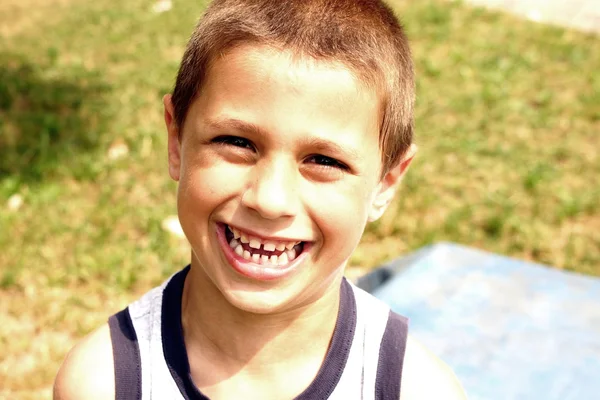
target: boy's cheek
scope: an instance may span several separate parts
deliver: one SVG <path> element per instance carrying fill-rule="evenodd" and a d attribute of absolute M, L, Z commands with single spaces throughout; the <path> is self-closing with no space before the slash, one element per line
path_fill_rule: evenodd
<path fill-rule="evenodd" d="M 180 181 L 180 185 L 186 190 L 179 194 L 185 196 L 196 203 L 198 207 L 205 208 L 210 205 L 216 207 L 217 203 L 227 201 L 230 197 L 235 197 L 242 189 L 241 183 L 244 172 L 231 168 L 227 170 L 220 169 L 217 173 L 210 173 L 215 169 L 197 168 L 188 169 Z"/>
<path fill-rule="evenodd" d="M 349 248 L 351 252 L 359 241 L 362 235 L 367 219 L 367 213 L 366 204 L 368 199 L 364 199 L 364 194 L 355 193 L 353 197 L 348 193 L 341 193 L 337 192 L 337 194 L 331 193 L 325 194 L 321 193 L 322 199 L 328 199 L 320 205 L 321 224 L 322 234 L 332 242 L 335 243 L 335 251 L 347 252 Z"/>

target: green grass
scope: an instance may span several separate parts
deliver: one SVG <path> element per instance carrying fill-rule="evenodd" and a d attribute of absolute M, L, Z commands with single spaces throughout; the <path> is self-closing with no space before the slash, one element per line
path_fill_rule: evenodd
<path fill-rule="evenodd" d="M 113 1 L 50 0 L 32 8 L 29 0 L 9 0 L 0 14 L 0 250 L 0 312 L 5 323 L 0 328 L 0 350 L 0 373 L 0 398 L 47 398 L 52 377 L 66 350 L 80 337 L 136 296 L 187 262 L 188 246 L 161 229 L 162 219 L 175 213 L 175 186 L 167 176 L 165 135 L 162 122 L 161 97 L 171 89 L 183 49 L 202 6 L 196 2 L 174 2 L 173 11 L 154 15 L 151 0 Z M 369 227 L 351 265 L 369 267 L 436 241 L 453 241 L 578 272 L 600 276 L 600 166 L 597 149 L 600 129 L 600 48 L 597 36 L 541 25 L 447 1 L 397 2 L 412 43 L 418 72 L 417 139 L 420 150 L 395 203 L 381 220 Z M 106 152 L 117 141 L 125 143 L 130 151 L 125 158 L 110 161 Z M 4 206 L 13 194 L 21 195 L 25 204 L 12 213 Z"/>

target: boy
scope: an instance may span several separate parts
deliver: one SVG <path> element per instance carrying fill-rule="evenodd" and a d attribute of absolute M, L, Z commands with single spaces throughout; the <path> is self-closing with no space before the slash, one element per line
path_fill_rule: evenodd
<path fill-rule="evenodd" d="M 415 153 L 412 142 L 414 83 L 411 59 L 406 37 L 390 9 L 378 0 L 214 0 L 188 42 L 172 96 L 164 96 L 169 175 L 178 182 L 178 215 L 192 248 L 191 265 L 119 313 L 74 348 L 59 371 L 55 384 L 55 399 L 384 399 L 452 399 L 465 397 L 448 368 L 407 336 L 407 321 L 343 279 L 344 268 L 368 221 L 376 220 L 384 212 Z"/>

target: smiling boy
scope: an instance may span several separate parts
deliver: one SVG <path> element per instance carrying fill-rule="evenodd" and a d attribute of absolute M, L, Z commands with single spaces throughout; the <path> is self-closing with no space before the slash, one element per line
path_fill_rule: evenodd
<path fill-rule="evenodd" d="M 412 141 L 414 89 L 413 67 L 405 34 L 390 9 L 378 0 L 215 0 L 192 34 L 182 61 L 173 95 L 164 96 L 169 174 L 178 184 L 177 208 L 181 225 L 192 247 L 191 265 L 110 319 L 109 323 L 86 338 L 71 351 L 55 380 L 55 399 L 462 399 L 463 392 L 448 368 L 407 335 L 407 320 L 343 278 L 344 269 L 368 222 L 378 219 L 388 206 L 416 151 Z"/>

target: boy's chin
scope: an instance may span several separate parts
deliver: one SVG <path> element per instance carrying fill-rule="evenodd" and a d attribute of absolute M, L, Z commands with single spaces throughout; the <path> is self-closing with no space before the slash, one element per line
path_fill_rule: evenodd
<path fill-rule="evenodd" d="M 242 311 L 253 314 L 266 315 L 276 314 L 293 309 L 297 302 L 293 293 L 289 293 L 282 289 L 269 289 L 263 290 L 256 288 L 231 288 L 224 295 L 227 301 L 234 307 Z"/>
<path fill-rule="evenodd" d="M 330 277 L 333 279 L 322 279 L 323 285 L 316 286 L 309 284 L 305 286 L 300 284 L 300 279 L 297 279 L 289 285 L 284 285 L 268 288 L 240 282 L 234 283 L 230 282 L 229 287 L 221 292 L 224 297 L 229 304 L 238 309 L 245 312 L 260 315 L 271 315 L 287 313 L 294 313 L 294 311 L 306 310 L 313 304 L 319 303 L 323 301 L 327 302 L 331 294 L 337 295 L 335 288 L 339 282 L 335 277 Z"/>

